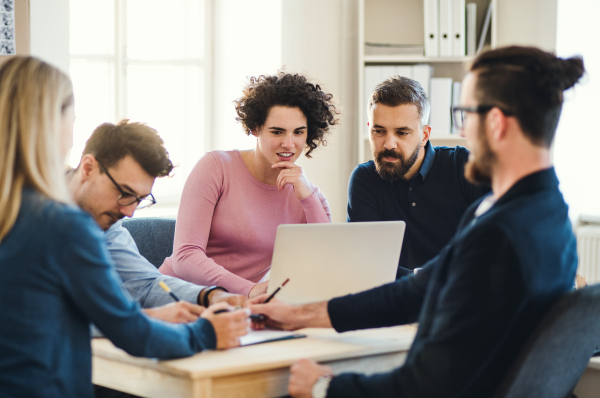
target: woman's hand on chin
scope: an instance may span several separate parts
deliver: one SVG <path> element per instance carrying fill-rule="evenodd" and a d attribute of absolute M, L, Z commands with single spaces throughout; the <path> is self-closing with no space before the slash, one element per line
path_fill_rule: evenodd
<path fill-rule="evenodd" d="M 292 185 L 299 201 L 313 194 L 313 191 L 309 181 L 306 175 L 300 167 L 291 162 L 287 161 L 285 162 L 278 162 L 271 166 L 273 168 L 277 168 L 281 169 L 277 179 L 277 185 L 280 190 L 284 188 L 288 184 Z"/>

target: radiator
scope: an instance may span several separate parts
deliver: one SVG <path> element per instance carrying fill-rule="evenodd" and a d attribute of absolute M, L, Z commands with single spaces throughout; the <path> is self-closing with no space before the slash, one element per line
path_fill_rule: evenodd
<path fill-rule="evenodd" d="M 588 284 L 596 283 L 600 282 L 600 226 L 586 225 L 577 228 L 576 232 L 577 238 L 577 249 L 579 261 L 578 269 L 578 273 L 586 277 Z"/>

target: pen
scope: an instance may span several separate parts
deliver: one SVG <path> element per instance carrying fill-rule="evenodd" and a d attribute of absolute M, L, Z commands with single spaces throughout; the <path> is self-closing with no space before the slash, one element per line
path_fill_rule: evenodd
<path fill-rule="evenodd" d="M 160 287 L 166 291 L 175 301 L 180 301 L 180 299 L 175 295 L 164 281 L 160 281 L 159 283 Z"/>
<path fill-rule="evenodd" d="M 281 288 L 289 282 L 289 278 L 287 278 L 267 299 L 262 303 L 265 304 L 272 300 L 276 294 L 281 290 Z M 259 321 L 264 321 L 267 317 L 263 314 L 251 314 L 250 317 L 252 320 Z"/>
<path fill-rule="evenodd" d="M 269 297 L 262 303 L 265 304 L 271 301 L 274 297 L 281 289 L 284 286 L 289 282 L 289 278 L 287 278 Z"/>

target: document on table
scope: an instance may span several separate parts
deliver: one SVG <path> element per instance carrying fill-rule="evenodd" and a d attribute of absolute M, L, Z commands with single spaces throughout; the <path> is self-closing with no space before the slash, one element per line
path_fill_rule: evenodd
<path fill-rule="evenodd" d="M 246 335 L 241 337 L 240 340 L 241 346 L 245 346 L 269 342 L 276 341 L 292 339 L 302 338 L 306 337 L 306 335 L 294 332 L 287 331 L 271 330 L 252 330 Z"/>

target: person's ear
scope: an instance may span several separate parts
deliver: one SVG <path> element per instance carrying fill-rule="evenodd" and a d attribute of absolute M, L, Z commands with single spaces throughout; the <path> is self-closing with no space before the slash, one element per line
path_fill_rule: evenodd
<path fill-rule="evenodd" d="M 488 130 L 491 134 L 491 139 L 496 142 L 500 141 L 506 138 L 507 128 L 507 121 L 506 117 L 502 111 L 498 108 L 492 108 L 488 113 L 486 120 Z"/>
<path fill-rule="evenodd" d="M 93 173 L 94 169 L 99 166 L 95 157 L 91 154 L 87 154 L 82 157 L 78 170 L 80 170 L 82 182 L 83 181 L 89 180 Z"/>
<path fill-rule="evenodd" d="M 424 125 L 422 128 L 422 132 L 423 136 L 421 140 L 421 147 L 425 147 L 430 138 L 431 132 L 431 126 L 429 125 Z"/>

